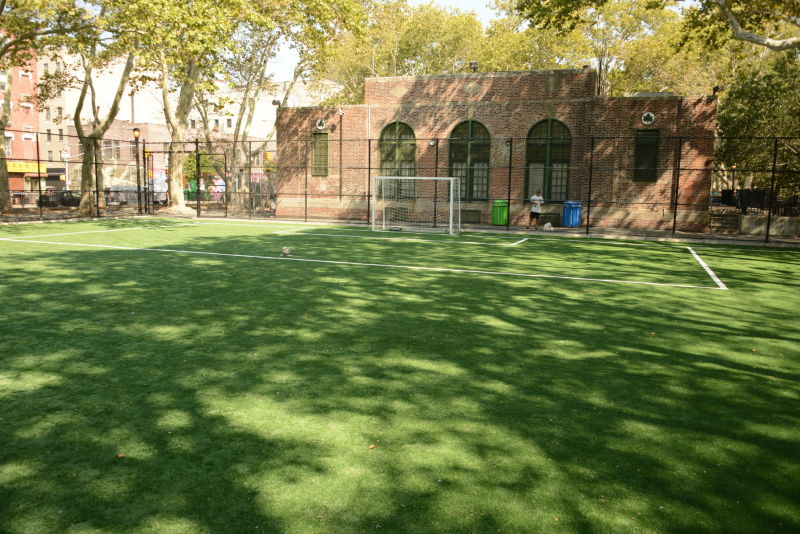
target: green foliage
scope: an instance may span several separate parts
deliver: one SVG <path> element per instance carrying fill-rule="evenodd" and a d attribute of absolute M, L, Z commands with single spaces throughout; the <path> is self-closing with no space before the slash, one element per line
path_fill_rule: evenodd
<path fill-rule="evenodd" d="M 200 174 L 205 184 L 209 184 L 211 179 L 218 176 L 218 171 L 224 171 L 224 157 L 217 155 L 200 154 Z M 183 160 L 183 179 L 188 182 L 197 179 L 197 162 L 196 158 L 193 154 Z"/>
<path fill-rule="evenodd" d="M 388 2 L 378 2 L 370 5 L 366 27 L 362 33 L 349 32 L 332 44 L 327 62 L 316 69 L 321 74 L 343 85 L 343 91 L 327 103 L 363 103 L 364 79 L 373 76 L 428 75 L 469 71 L 469 62 L 479 58 L 484 37 L 482 27 L 475 14 L 457 10 L 441 8 L 431 4 L 411 7 L 403 0 L 393 0 Z"/>
<path fill-rule="evenodd" d="M 561 31 L 549 28 L 544 29 L 530 27 L 525 19 L 513 10 L 513 6 L 507 2 L 496 5 L 502 16 L 490 22 L 486 31 L 485 44 L 481 47 L 479 62 L 482 70 L 492 71 L 515 70 L 533 70 L 559 68 L 576 68 L 587 64 L 588 53 L 586 38 L 578 31 Z"/>
<path fill-rule="evenodd" d="M 1 3 L 2 11 L 0 18 L 2 25 L 0 32 L 0 69 L 6 69 L 12 66 L 23 66 L 39 55 L 59 37 L 82 29 L 97 22 L 93 17 L 89 8 L 89 2 L 79 2 L 72 0 L 8 0 Z"/>
<path fill-rule="evenodd" d="M 800 48 L 800 4 L 795 0 L 697 0 L 684 9 L 685 15 L 683 32 L 702 37 L 706 44 L 718 49 L 731 37 L 773 48 L 777 46 Z M 517 0 L 516 9 L 536 27 L 572 30 L 582 24 L 590 23 L 594 13 L 616 0 Z M 676 3 L 671 0 L 644 0 L 639 3 L 649 10 L 659 11 Z M 793 28 L 787 36 L 781 29 L 780 24 L 789 24 Z M 740 26 L 741 32 L 731 31 Z"/>
<path fill-rule="evenodd" d="M 786 167 L 796 169 L 800 167 L 800 123 L 797 119 L 800 115 L 800 92 L 797 87 L 800 76 L 800 61 L 794 53 L 787 52 L 773 55 L 741 72 L 724 94 L 718 117 L 720 133 L 723 137 L 717 154 L 718 163 L 728 168 L 735 164 L 738 168 L 771 169 L 774 150 L 773 140 L 769 139 L 748 139 L 752 137 L 788 137 L 779 141 L 778 164 L 780 168 Z M 787 173 L 779 175 L 779 184 L 785 187 L 795 188 L 800 187 L 800 175 Z M 770 173 L 758 173 L 753 176 L 753 184 L 759 186 L 769 186 Z"/>

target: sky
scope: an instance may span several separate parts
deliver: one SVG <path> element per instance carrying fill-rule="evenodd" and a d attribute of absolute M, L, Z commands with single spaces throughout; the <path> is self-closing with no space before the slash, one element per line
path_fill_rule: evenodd
<path fill-rule="evenodd" d="M 491 19 L 495 18 L 495 12 L 488 6 L 492 0 L 407 0 L 409 5 L 414 6 L 431 3 L 443 7 L 448 7 L 457 8 L 463 11 L 474 11 L 485 27 Z M 284 48 L 277 55 L 268 71 L 275 74 L 275 81 L 284 81 L 291 80 L 293 70 L 297 61 L 297 54 L 292 50 Z"/>

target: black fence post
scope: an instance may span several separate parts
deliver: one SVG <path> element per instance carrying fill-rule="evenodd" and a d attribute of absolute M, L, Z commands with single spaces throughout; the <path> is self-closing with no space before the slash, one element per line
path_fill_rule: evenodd
<path fill-rule="evenodd" d="M 195 142 L 196 173 L 196 217 L 199 218 L 201 217 L 200 195 L 201 189 L 201 165 L 199 149 L 199 141 L 196 137 Z"/>
<path fill-rule="evenodd" d="M 148 213 L 147 195 L 148 189 L 148 177 L 152 175 L 152 155 L 148 158 L 148 153 L 146 147 L 146 140 L 142 139 L 143 172 L 142 178 L 144 189 L 144 212 Z"/>
<path fill-rule="evenodd" d="M 139 138 L 138 134 L 134 132 L 135 155 L 136 161 L 136 169 L 137 191 L 137 198 L 138 214 L 142 216 L 142 206 L 140 166 L 139 145 Z"/>
<path fill-rule="evenodd" d="M 511 194 L 512 176 L 513 154 L 513 138 L 508 138 L 506 141 L 508 145 L 509 149 L 508 169 L 507 186 L 507 219 L 506 230 L 509 231 L 510 229 L 511 211 Z"/>
<path fill-rule="evenodd" d="M 589 235 L 590 221 L 591 209 L 592 189 L 593 167 L 593 160 L 595 145 L 595 137 L 591 137 L 590 144 L 590 152 L 589 167 L 588 182 L 587 203 L 586 226 L 586 235 Z"/>
<path fill-rule="evenodd" d="M 38 199 L 37 203 L 39 208 L 39 218 L 43 220 L 43 209 L 42 188 L 41 183 L 42 179 L 41 172 L 40 147 L 39 133 L 37 131 L 36 138 L 36 166 L 38 182 Z"/>
<path fill-rule="evenodd" d="M 366 217 L 366 221 L 369 225 L 371 222 L 372 195 L 371 166 L 371 139 L 367 138 L 367 143 L 367 188 L 366 192 L 367 202 Z"/>
<path fill-rule="evenodd" d="M 778 145 L 778 138 L 774 137 L 773 158 L 771 172 L 771 177 L 769 198 L 768 205 L 768 214 L 765 237 L 765 242 L 769 243 L 771 220 L 773 207 L 774 191 L 777 165 Z"/>
<path fill-rule="evenodd" d="M 436 227 L 437 219 L 437 213 L 438 207 L 437 203 L 438 193 L 438 180 L 434 180 L 434 211 L 433 215 L 434 223 L 434 227 Z M 435 152 L 434 173 L 434 177 L 438 179 L 438 175 L 439 167 L 438 169 L 439 147 L 439 140 L 440 139 L 436 138 L 434 143 L 435 147 Z M 448 199 L 452 202 L 453 202 L 453 199 Z"/>
<path fill-rule="evenodd" d="M 229 184 L 227 166 L 227 152 L 223 152 L 223 176 L 224 188 L 223 197 L 225 218 L 229 217 L 228 216 L 228 196 Z M 248 177 L 248 186 L 251 196 L 253 195 L 252 188 L 252 182 L 249 175 L 253 173 L 250 169 Z M 251 152 L 251 147 L 248 142 L 248 159 Z"/>
<path fill-rule="evenodd" d="M 682 137 L 678 137 L 676 150 L 674 176 L 674 209 L 673 213 L 672 236 L 675 236 L 677 225 L 677 213 L 679 204 L 680 182 L 681 167 L 682 147 L 683 142 Z"/>
<path fill-rule="evenodd" d="M 339 201 L 341 202 L 343 194 L 343 126 L 343 122 L 344 108 L 340 107 L 338 110 L 339 118 Z"/>
<path fill-rule="evenodd" d="M 308 178 L 309 156 L 309 141 L 306 139 L 304 152 L 305 156 L 304 175 L 304 222 L 308 222 Z"/>

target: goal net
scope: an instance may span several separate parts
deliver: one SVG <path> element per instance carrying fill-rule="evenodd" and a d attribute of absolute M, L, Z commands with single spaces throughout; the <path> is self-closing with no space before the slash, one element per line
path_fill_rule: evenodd
<path fill-rule="evenodd" d="M 378 176 L 373 183 L 372 230 L 405 230 L 438 232 L 456 234 L 460 233 L 460 194 L 459 177 L 420 177 Z"/>

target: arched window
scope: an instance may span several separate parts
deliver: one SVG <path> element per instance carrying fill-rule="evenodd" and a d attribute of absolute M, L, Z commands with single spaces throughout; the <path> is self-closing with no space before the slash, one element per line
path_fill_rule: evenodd
<path fill-rule="evenodd" d="M 389 123 L 383 130 L 379 140 L 379 167 L 381 176 L 405 176 L 412 177 L 416 175 L 416 144 L 414 132 L 409 125 L 399 122 Z M 397 181 L 390 184 L 395 188 L 391 196 L 407 197 L 414 195 L 414 181 Z M 384 195 L 389 193 L 384 191 Z"/>
<path fill-rule="evenodd" d="M 571 146 L 571 135 L 566 125 L 554 119 L 546 119 L 533 126 L 528 134 L 526 152 L 526 172 L 525 193 L 527 198 L 537 190 L 541 190 L 546 201 L 567 201 L 569 186 L 569 169 Z"/>
<path fill-rule="evenodd" d="M 484 200 L 488 198 L 488 189 L 491 139 L 489 133 L 485 126 L 476 121 L 469 120 L 456 126 L 452 132 L 449 141 L 449 171 L 451 176 L 460 178 L 461 196 L 463 201 Z"/>
<path fill-rule="evenodd" d="M 414 133 L 411 127 L 401 122 L 394 122 L 387 125 L 382 131 L 379 142 L 380 164 L 380 171 L 382 176 L 416 176 L 415 160 L 416 143 Z"/>

